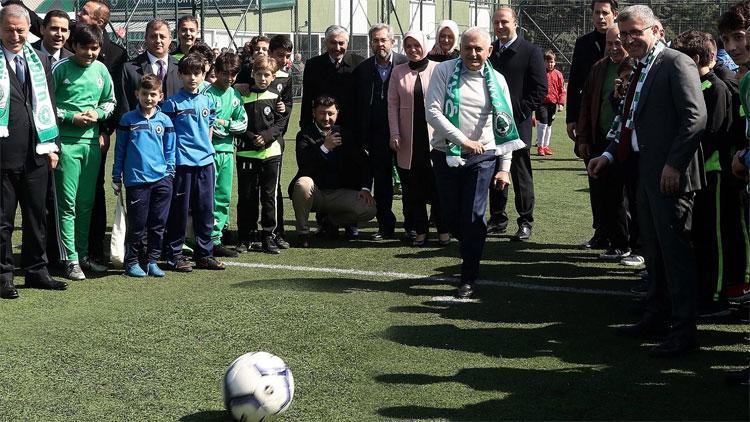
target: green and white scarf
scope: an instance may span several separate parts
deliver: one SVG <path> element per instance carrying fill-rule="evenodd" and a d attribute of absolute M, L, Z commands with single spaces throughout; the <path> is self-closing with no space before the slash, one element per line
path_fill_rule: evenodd
<path fill-rule="evenodd" d="M 36 147 L 36 151 L 39 155 L 57 151 L 55 141 L 59 133 L 48 89 L 46 73 L 41 61 L 28 42 L 23 45 L 23 54 L 27 62 L 32 94 L 32 109 L 34 122 L 39 142 Z M 10 76 L 6 66 L 0 66 L 0 139 L 10 136 L 8 127 L 10 111 Z"/>
<path fill-rule="evenodd" d="M 629 83 L 637 83 L 634 93 L 631 107 L 625 121 L 625 127 L 632 130 L 634 127 L 634 113 L 637 108 L 642 88 L 649 72 L 656 57 L 666 48 L 666 44 L 658 40 L 647 56 L 642 70 L 638 80 L 633 82 L 632 77 Z M 612 126 L 607 135 L 607 141 L 620 141 L 623 125 L 623 117 L 624 109 L 623 107 L 623 111 L 615 116 Z M 625 97 L 622 104 L 624 106 Z"/>
<path fill-rule="evenodd" d="M 495 140 L 495 155 L 502 155 L 525 147 L 525 143 L 520 138 L 512 114 L 512 107 L 507 103 L 505 94 L 497 79 L 494 69 L 485 61 L 483 71 L 493 110 L 493 122 L 492 127 Z M 459 111 L 460 99 L 459 87 L 461 74 L 463 69 L 463 61 L 459 58 L 456 62 L 454 71 L 448 82 L 444 101 L 443 114 L 455 127 L 460 129 Z M 446 159 L 449 167 L 457 167 L 464 164 L 464 160 L 460 157 L 461 153 L 461 146 L 450 142 L 446 139 Z"/>

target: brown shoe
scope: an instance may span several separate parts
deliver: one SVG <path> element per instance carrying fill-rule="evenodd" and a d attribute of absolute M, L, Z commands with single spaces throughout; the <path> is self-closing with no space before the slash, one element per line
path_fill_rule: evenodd
<path fill-rule="evenodd" d="M 196 269 L 215 270 L 225 270 L 225 263 L 216 260 L 213 256 L 206 257 L 200 258 L 196 260 Z"/>

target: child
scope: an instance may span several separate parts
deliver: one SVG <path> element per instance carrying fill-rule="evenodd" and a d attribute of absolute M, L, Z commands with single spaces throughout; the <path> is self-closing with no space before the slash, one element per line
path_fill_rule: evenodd
<path fill-rule="evenodd" d="M 277 67 L 275 61 L 265 56 L 259 56 L 253 61 L 252 74 L 255 83 L 249 95 L 243 97 L 244 106 L 248 116 L 248 129 L 238 140 L 237 156 L 238 178 L 238 214 L 237 223 L 240 242 L 245 249 L 251 240 L 249 235 L 257 228 L 259 200 L 262 208 L 261 220 L 262 250 L 267 253 L 278 254 L 279 249 L 275 241 L 274 233 L 277 228 L 277 194 L 280 176 L 280 168 L 282 149 L 279 140 L 288 121 L 288 115 L 277 112 L 275 108 L 279 98 L 278 94 L 272 93 L 268 88 L 274 80 Z"/>
<path fill-rule="evenodd" d="M 102 157 L 99 141 L 99 122 L 105 120 L 113 113 L 115 102 L 112 79 L 105 65 L 96 60 L 103 42 L 102 31 L 94 26 L 78 25 L 71 36 L 74 55 L 57 62 L 53 68 L 53 75 L 61 144 L 61 153 L 59 165 L 55 172 L 55 180 L 58 197 L 58 227 L 61 259 L 66 261 L 66 277 L 72 280 L 85 280 L 83 269 L 99 272 L 106 271 L 107 267 L 88 259 L 88 236 L 97 178 Z"/>
<path fill-rule="evenodd" d="M 552 132 L 552 124 L 554 120 L 555 113 L 562 110 L 566 99 L 566 95 L 563 76 L 561 72 L 555 68 L 556 64 L 556 56 L 552 50 L 547 50 L 544 55 L 546 67 L 548 86 L 548 92 L 542 103 L 536 113 L 537 121 L 537 152 L 539 156 L 552 155 L 552 151 L 549 146 Z"/>
<path fill-rule="evenodd" d="M 197 42 L 190 48 L 189 53 L 197 53 L 201 55 L 206 62 L 205 71 L 205 77 L 199 88 L 199 92 L 204 93 L 216 79 L 213 70 L 214 62 L 217 56 L 214 52 L 212 48 L 205 43 L 201 42 Z"/>
<path fill-rule="evenodd" d="M 215 176 L 213 157 L 215 152 L 211 139 L 215 113 L 213 101 L 205 95 L 199 93 L 199 88 L 204 80 L 206 61 L 200 54 L 190 53 L 179 61 L 178 68 L 184 89 L 165 101 L 161 110 L 172 119 L 176 134 L 176 166 L 172 197 L 165 238 L 165 253 L 166 260 L 172 269 L 179 272 L 191 272 L 192 267 L 182 254 L 182 249 L 185 239 L 189 209 L 192 213 L 193 223 L 196 241 L 194 252 L 196 267 L 200 269 L 223 270 L 225 266 L 213 257 L 213 243 L 211 239 L 211 233 L 213 226 L 213 211 Z"/>
<path fill-rule="evenodd" d="M 291 116 L 293 101 L 293 83 L 292 79 L 287 71 L 290 61 L 293 48 L 293 44 L 289 37 L 285 35 L 275 35 L 270 39 L 268 50 L 269 56 L 275 60 L 278 68 L 274 82 L 268 90 L 278 95 L 280 101 L 277 105 L 276 111 L 287 116 L 287 122 L 279 140 L 283 153 L 285 145 L 283 137 L 287 131 L 288 125 L 288 117 Z M 275 239 L 277 246 L 281 249 L 287 249 L 291 246 L 285 239 L 285 233 L 283 221 L 284 210 L 283 205 L 283 196 L 281 188 L 281 183 L 277 193 L 277 228 L 275 232 Z"/>
<path fill-rule="evenodd" d="M 161 253 L 164 234 L 172 193 L 172 185 L 175 173 L 175 130 L 170 118 L 160 111 L 157 105 L 163 98 L 160 79 L 153 74 L 143 75 L 138 84 L 137 93 L 139 104 L 134 111 L 130 111 L 122 116 L 117 131 L 114 162 L 112 174 L 115 193 L 119 195 L 124 181 L 127 197 L 127 232 L 125 260 L 125 273 L 132 277 L 144 277 L 148 275 L 161 278 L 165 275 L 156 262 Z M 147 239 L 147 251 L 142 247 Z"/>
<path fill-rule="evenodd" d="M 236 257 L 238 253 L 222 245 L 222 232 L 227 225 L 234 173 L 234 136 L 244 133 L 247 128 L 247 115 L 243 106 L 243 100 L 239 93 L 231 87 L 242 65 L 239 55 L 232 53 L 224 53 L 217 58 L 214 68 L 216 72 L 217 80 L 206 92 L 207 96 L 212 99 L 215 105 L 217 117 L 213 128 L 214 132 L 213 143 L 216 152 L 214 159 L 216 178 L 214 204 L 214 222 L 213 231 L 211 236 L 214 244 L 214 256 L 221 257 Z"/>
<path fill-rule="evenodd" d="M 691 30 L 679 34 L 673 42 L 673 48 L 685 54 L 695 61 L 702 85 L 702 89 L 707 111 L 707 124 L 701 138 L 707 187 L 695 193 L 693 219 L 701 224 L 693 224 L 692 231 L 696 254 L 702 258 L 696 262 L 699 276 L 698 316 L 724 316 L 730 313 L 728 302 L 721 292 L 726 285 L 744 276 L 744 238 L 735 235 L 742 229 L 740 204 L 737 200 L 739 193 L 732 185 L 734 181 L 730 168 L 733 151 L 733 139 L 728 135 L 732 122 L 732 103 L 730 90 L 711 69 L 715 63 L 716 50 L 709 34 Z"/>

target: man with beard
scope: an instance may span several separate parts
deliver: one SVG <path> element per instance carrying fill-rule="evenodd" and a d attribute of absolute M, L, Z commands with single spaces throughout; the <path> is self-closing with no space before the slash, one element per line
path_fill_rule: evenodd
<path fill-rule="evenodd" d="M 377 209 L 378 232 L 373 236 L 373 240 L 393 239 L 395 230 L 396 218 L 392 211 L 393 193 L 392 173 L 393 153 L 389 146 L 388 104 L 387 98 L 390 75 L 393 67 L 408 61 L 404 55 L 393 52 L 394 38 L 393 28 L 386 24 L 379 23 L 372 26 L 369 31 L 370 47 L 374 55 L 363 62 L 354 70 L 357 114 L 356 127 L 357 138 L 364 142 L 364 146 L 369 153 L 370 166 L 374 179 L 374 193 Z"/>

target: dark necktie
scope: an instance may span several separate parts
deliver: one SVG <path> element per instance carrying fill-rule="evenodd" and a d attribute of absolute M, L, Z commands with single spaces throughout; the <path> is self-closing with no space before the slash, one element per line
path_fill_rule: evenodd
<path fill-rule="evenodd" d="M 15 56 L 15 66 L 16 76 L 21 85 L 25 85 L 26 77 L 26 71 L 25 67 L 24 60 L 21 56 Z"/>
<path fill-rule="evenodd" d="M 165 76 L 165 63 L 164 61 L 160 59 L 161 60 L 157 60 L 158 70 L 157 76 L 163 83 Z"/>
<path fill-rule="evenodd" d="M 338 71 L 340 70 L 341 66 L 341 62 L 342 61 L 338 60 L 334 63 L 335 70 Z"/>
<path fill-rule="evenodd" d="M 631 78 L 626 95 L 623 111 L 623 117 L 621 129 L 621 135 L 618 147 L 618 161 L 622 162 L 627 159 L 632 149 L 632 135 L 633 129 L 629 128 L 626 126 L 634 98 L 635 91 L 642 72 L 645 66 L 644 62 L 639 62 Z"/>
<path fill-rule="evenodd" d="M 55 55 L 49 55 L 50 64 L 53 65 L 55 64 L 58 59 L 53 56 Z"/>

